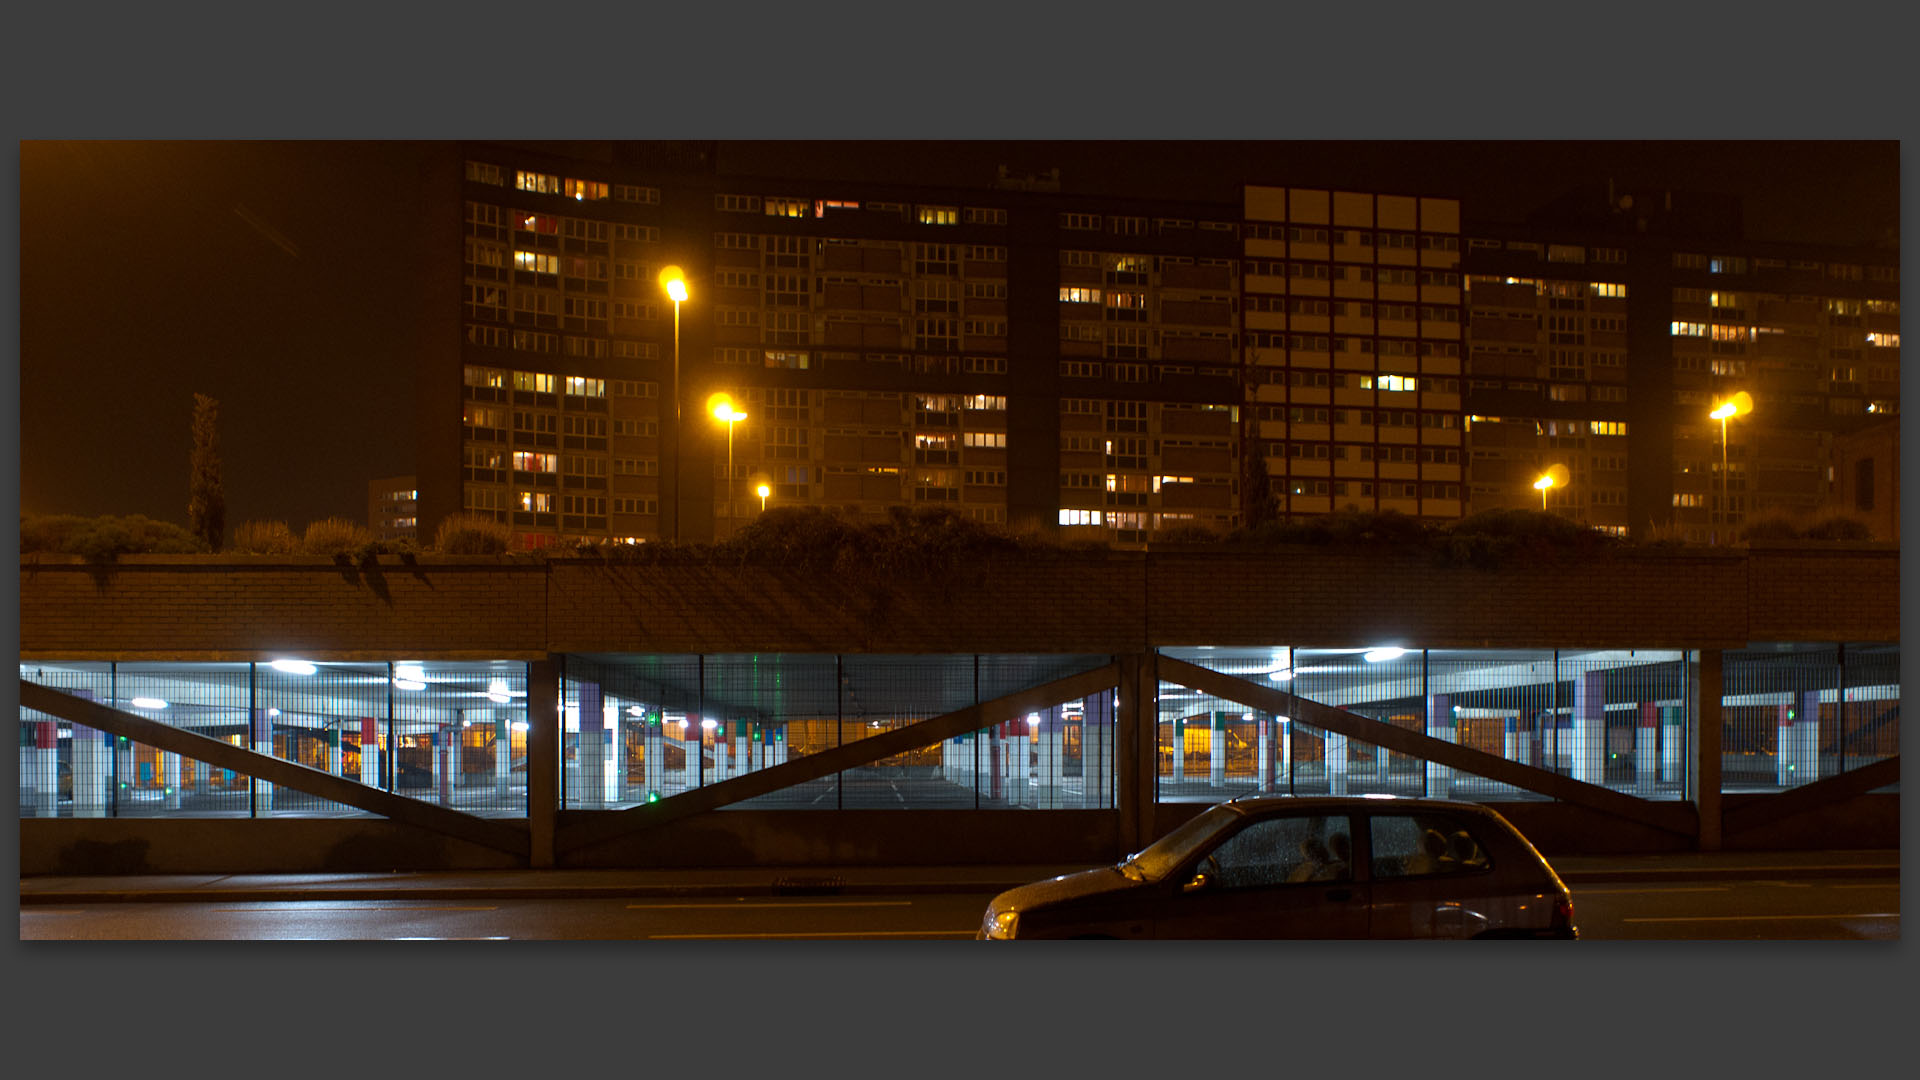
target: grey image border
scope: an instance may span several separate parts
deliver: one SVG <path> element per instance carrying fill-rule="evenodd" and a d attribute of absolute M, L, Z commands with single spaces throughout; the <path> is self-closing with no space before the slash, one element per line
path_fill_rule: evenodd
<path fill-rule="evenodd" d="M 332 1002 L 355 1058 L 487 1065 L 497 1072 L 552 1065 L 556 1034 L 621 1031 L 635 1020 L 634 972 L 660 994 L 673 1033 L 647 1047 L 649 1067 L 710 1066 L 718 1043 L 699 1034 L 736 1006 L 752 1018 L 725 1046 L 729 1066 L 791 1067 L 822 1051 L 845 1063 L 850 1049 L 876 1062 L 978 1059 L 1022 1066 L 1124 1059 L 1134 1072 L 1177 1064 L 1206 1028 L 1249 1035 L 1216 1039 L 1209 1059 L 1230 1069 L 1267 1060 L 1265 1033 L 1312 1032 L 1287 1044 L 1293 1066 L 1348 1064 L 1388 1018 L 1451 1003 L 1475 1029 L 1495 1025 L 1504 1050 L 1565 1065 L 1606 1048 L 1605 1019 L 1640 1029 L 1613 1060 L 1712 1057 L 1726 1068 L 1810 1069 L 1827 1058 L 1814 1044 L 1761 1036 L 1789 1000 L 1796 1031 L 1848 1031 L 1849 1052 L 1892 1053 L 1896 970 L 1886 946 L 1687 944 L 1487 952 L 1437 970 L 1433 952 L 1403 948 L 1192 946 L 990 955 L 955 945 L 662 948 L 647 946 L 436 948 L 428 955 L 368 944 L 231 946 L 201 957 L 198 945 L 14 946 L 17 1031 L 74 1031 L 111 980 L 130 968 L 163 966 L 167 990 L 111 1017 L 112 1038 L 86 1038 L 85 1052 L 133 1064 L 149 1045 L 193 1046 L 177 1026 L 221 1002 L 217 1045 L 230 1061 L 287 1062 L 287 1015 Z M 1034 103 L 1091 94 L 1113 70 L 1152 73 L 1102 135 L 1341 137 L 1343 126 L 1384 137 L 1485 137 L 1462 104 L 1499 91 L 1500 136 L 1554 138 L 1591 80 L 1610 108 L 1582 125 L 1587 136 L 1693 138 L 1700 112 L 1669 105 L 1749 95 L 1752 119 L 1715 126 L 1749 136 L 1904 137 L 1891 64 L 1862 63 L 1865 21 L 1829 6 L 1820 26 L 1756 19 L 1764 34 L 1674 8 L 1641 8 L 1600 28 L 1589 9 L 1513 8 L 1506 27 L 1441 26 L 1432 7 L 1388 8 L 1405 26 L 1372 27 L 1382 14 L 1255 16 L 1188 5 L 1202 29 L 1182 33 L 1143 17 L 1154 9 L 1117 5 L 1108 21 L 997 8 L 990 33 L 955 31 L 954 62 L 985 49 L 1025 67 L 1012 78 L 967 80 L 952 93 L 986 115 L 954 124 L 956 134 L 1050 138 L 1066 124 Z M 140 16 L 112 37 L 49 8 L 15 16 L 23 43 L 11 75 L 22 137 L 429 136 L 546 131 L 552 106 L 508 92 L 477 116 L 472 57 L 494 55 L 508 78 L 504 17 L 534 18 L 524 7 L 469 5 L 460 14 L 387 8 L 316 29 L 300 9 L 248 10 L 244 19 Z M 604 101 L 556 126 L 635 134 L 790 135 L 788 122 L 764 109 L 792 92 L 785 70 L 796 54 L 846 32 L 865 55 L 880 55 L 904 28 L 917 40 L 894 50 L 896 74 L 935 69 L 952 15 L 903 9 L 879 19 L 747 33 L 684 15 L 629 19 L 601 48 L 609 58 L 646 44 L 647 79 L 610 65 Z M 796 119 L 822 137 L 904 135 L 939 99 L 898 93 L 860 100 L 862 121 Z M 636 116 L 637 83 L 714 88 L 685 96 L 670 122 Z M 751 74 L 717 80 L 708 52 L 661 45 L 701 33 L 726 36 L 728 62 Z M 52 1068 L 75 1059 L 71 1040 L 26 1040 L 15 1057 Z M 834 1053 L 833 1000 L 863 1005 L 858 1042 Z M 571 1061 L 620 1062 L 608 1039 L 586 1038 Z M 1791 65 L 1795 78 L 1770 87 L 1746 57 Z M 1206 1007 L 1154 1037 L 1152 1020 L 1199 1001 Z M 863 79 L 825 71 L 817 90 L 849 92 Z M 1857 28 L 1842 47 L 1827 47 L 1827 24 Z M 376 25 L 378 32 L 343 49 L 350 29 Z M 1046 1028 L 1012 1021 L 1044 1006 Z M 1244 988 L 1238 995 L 1197 993 L 1209 984 Z M 1499 55 L 1495 69 L 1471 62 L 1477 50 Z M 4 473 L 18 503 L 18 461 Z M 19 194 L 18 146 L 8 180 Z M 1359 92 L 1337 92 L 1359 70 Z M 1145 50 L 1180 45 L 1170 60 Z M 1310 45 L 1351 40 L 1352 51 Z M 1200 102 L 1231 102 L 1210 116 Z"/>

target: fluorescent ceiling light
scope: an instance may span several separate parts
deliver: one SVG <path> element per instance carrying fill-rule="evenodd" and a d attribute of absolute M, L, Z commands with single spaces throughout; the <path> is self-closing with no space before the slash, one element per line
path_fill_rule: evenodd
<path fill-rule="evenodd" d="M 169 703 L 162 699 L 147 697 L 136 697 L 131 699 L 130 703 L 133 707 L 142 709 L 155 710 L 165 709 L 169 707 Z"/>
<path fill-rule="evenodd" d="M 1364 656 L 1365 661 L 1375 663 L 1394 659 L 1406 653 L 1406 649 L 1398 647 L 1381 647 L 1368 652 Z"/>
<path fill-rule="evenodd" d="M 313 663 L 295 659 L 277 659 L 272 661 L 270 666 L 279 671 L 290 674 L 299 675 L 310 675 L 315 673 L 317 669 Z"/>
<path fill-rule="evenodd" d="M 397 677 L 393 679 L 394 687 L 401 690 L 414 691 L 424 690 L 427 686 L 424 682 L 414 679 L 403 677 Z"/>

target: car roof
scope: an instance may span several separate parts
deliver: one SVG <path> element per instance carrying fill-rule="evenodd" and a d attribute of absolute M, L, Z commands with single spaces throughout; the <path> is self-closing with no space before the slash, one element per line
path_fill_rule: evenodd
<path fill-rule="evenodd" d="M 1252 813 L 1281 808 L 1308 810 L 1340 810 L 1350 812 L 1408 811 L 1429 810 L 1464 811 L 1491 816 L 1494 812 L 1481 804 L 1451 799 L 1386 795 L 1331 796 L 1325 795 L 1292 795 L 1283 793 L 1244 795 L 1219 804 L 1243 813 Z"/>

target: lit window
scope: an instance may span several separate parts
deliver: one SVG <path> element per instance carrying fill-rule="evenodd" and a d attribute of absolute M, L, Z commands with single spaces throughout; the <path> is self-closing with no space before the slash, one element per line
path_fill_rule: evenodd
<path fill-rule="evenodd" d="M 555 175 L 517 171 L 515 185 L 518 190 L 548 194 L 559 194 L 561 190 L 560 178 Z"/>
<path fill-rule="evenodd" d="M 1102 291 L 1096 288 L 1068 287 L 1062 286 L 1059 291 L 1060 302 L 1067 303 L 1093 303 L 1097 304 L 1102 302 Z"/>
<path fill-rule="evenodd" d="M 1063 508 L 1058 511 L 1058 524 L 1065 526 L 1082 525 L 1101 525 L 1103 521 L 1103 511 Z"/>
<path fill-rule="evenodd" d="M 931 206 L 917 206 L 918 219 L 921 224 L 947 225 L 955 225 L 959 223 L 959 208 L 955 207 Z"/>
<path fill-rule="evenodd" d="M 577 201 L 595 201 L 604 200 L 609 197 L 609 185 L 605 183 L 568 178 L 564 181 L 563 194 Z"/>
<path fill-rule="evenodd" d="M 1870 332 L 1866 334 L 1866 344 L 1870 346 L 1896 348 L 1900 347 L 1900 335 L 1896 333 Z"/>
<path fill-rule="evenodd" d="M 807 206 L 806 200 L 798 198 L 769 197 L 764 200 L 763 211 L 765 215 L 798 218 L 806 216 Z"/>

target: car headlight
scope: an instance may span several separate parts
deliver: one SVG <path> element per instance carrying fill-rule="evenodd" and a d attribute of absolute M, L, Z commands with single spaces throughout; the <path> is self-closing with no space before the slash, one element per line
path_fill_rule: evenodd
<path fill-rule="evenodd" d="M 983 936 L 990 940 L 1001 940 L 1012 939 L 1016 937 L 1019 918 L 1019 912 L 1011 910 L 995 912 L 990 909 L 987 913 L 983 925 Z"/>

